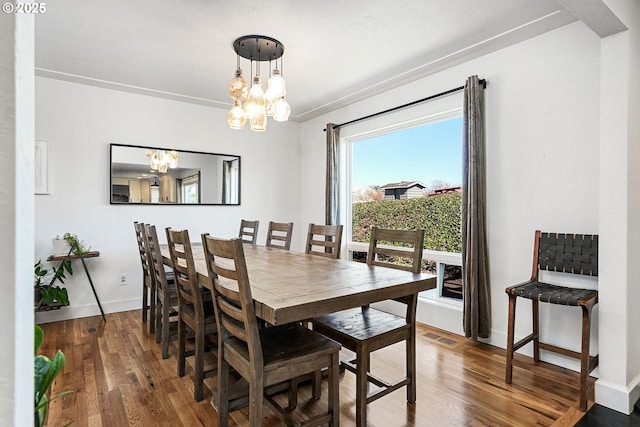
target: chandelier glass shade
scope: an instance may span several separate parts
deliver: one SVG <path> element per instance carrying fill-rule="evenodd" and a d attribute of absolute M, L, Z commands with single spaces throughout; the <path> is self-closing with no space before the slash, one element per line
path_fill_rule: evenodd
<path fill-rule="evenodd" d="M 228 92 L 233 101 L 233 106 L 227 115 L 228 124 L 233 129 L 243 129 L 248 119 L 252 131 L 262 131 L 266 130 L 267 116 L 272 116 L 275 121 L 287 121 L 291 112 L 291 108 L 286 100 L 286 83 L 281 72 L 284 47 L 280 42 L 270 37 L 258 35 L 250 35 L 241 37 L 234 41 L 233 46 L 237 56 L 237 68 L 234 76 L 228 85 Z M 240 68 L 240 57 L 251 60 L 251 73 L 253 74 L 253 63 L 256 62 L 255 75 L 249 80 L 252 82 L 250 90 Z M 269 62 L 270 77 L 267 82 L 267 87 L 265 92 L 261 86 L 260 62 Z M 275 68 L 271 71 L 272 62 L 275 62 Z M 278 59 L 280 59 L 280 68 L 278 68 Z"/>
<path fill-rule="evenodd" d="M 167 173 L 169 168 L 173 169 L 178 166 L 179 154 L 174 150 L 152 150 L 147 150 L 146 155 L 150 160 L 150 167 L 152 172 Z"/>
<path fill-rule="evenodd" d="M 232 109 L 228 112 L 227 116 L 227 120 L 229 125 L 232 129 L 243 129 L 245 125 L 247 119 L 243 109 L 241 100 L 237 99 L 234 102 Z"/>
<path fill-rule="evenodd" d="M 242 101 L 246 100 L 248 93 L 248 89 L 246 81 L 242 75 L 242 71 L 239 67 L 236 71 L 235 76 L 231 81 L 228 86 L 228 91 L 232 99 Z"/>

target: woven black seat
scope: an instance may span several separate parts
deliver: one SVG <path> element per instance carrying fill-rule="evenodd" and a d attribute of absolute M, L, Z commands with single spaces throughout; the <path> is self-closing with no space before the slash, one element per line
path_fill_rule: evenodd
<path fill-rule="evenodd" d="M 580 393 L 579 406 L 582 411 L 586 411 L 588 398 L 588 375 L 598 364 L 598 356 L 589 356 L 591 311 L 598 301 L 598 291 L 594 289 L 584 289 L 539 282 L 539 271 L 544 270 L 563 273 L 598 276 L 598 235 L 543 233 L 538 230 L 535 234 L 532 276 L 529 281 L 506 288 L 509 299 L 506 375 L 505 381 L 510 384 L 512 380 L 514 352 L 528 343 L 533 341 L 533 356 L 536 363 L 540 361 L 540 349 L 579 359 L 581 363 Z M 570 306 L 579 306 L 582 310 L 581 352 L 577 352 L 540 341 L 539 330 L 539 302 Z M 529 298 L 532 302 L 533 329 L 532 333 L 514 343 L 516 297 Z"/>
<path fill-rule="evenodd" d="M 571 288 L 534 281 L 513 287 L 511 291 L 515 296 L 530 299 L 536 299 L 541 302 L 563 305 L 578 306 L 580 302 L 597 297 L 597 291 L 588 289 Z"/>

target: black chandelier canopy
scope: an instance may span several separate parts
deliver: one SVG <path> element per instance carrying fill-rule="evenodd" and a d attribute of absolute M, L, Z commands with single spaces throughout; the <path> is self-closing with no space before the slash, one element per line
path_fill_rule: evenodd
<path fill-rule="evenodd" d="M 284 45 L 276 39 L 261 35 L 247 35 L 239 38 L 234 41 L 233 46 L 236 53 L 240 56 L 247 59 L 255 61 L 272 61 L 280 58 L 284 53 Z"/>

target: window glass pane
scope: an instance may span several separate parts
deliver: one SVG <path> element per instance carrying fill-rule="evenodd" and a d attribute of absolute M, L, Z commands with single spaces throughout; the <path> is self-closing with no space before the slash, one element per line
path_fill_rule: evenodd
<path fill-rule="evenodd" d="M 450 252 L 460 252 L 461 248 L 461 142 L 461 116 L 450 119 L 399 130 L 367 139 L 352 142 L 351 188 L 352 200 L 352 242 L 368 242 L 370 226 L 375 225 L 386 228 L 400 228 L 408 229 L 421 227 L 425 229 L 425 249 Z"/>

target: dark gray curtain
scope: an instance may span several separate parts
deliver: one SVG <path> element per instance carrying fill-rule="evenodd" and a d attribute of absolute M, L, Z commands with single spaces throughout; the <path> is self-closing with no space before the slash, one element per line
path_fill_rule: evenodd
<path fill-rule="evenodd" d="M 338 167 L 339 141 L 339 128 L 332 123 L 328 123 L 326 127 L 326 190 L 325 221 L 327 225 L 338 225 L 339 217 Z"/>
<path fill-rule="evenodd" d="M 463 320 L 465 335 L 475 340 L 489 337 L 491 326 L 491 312 L 489 266 L 486 231 L 486 210 L 485 151 L 483 120 L 483 99 L 484 87 L 476 76 L 472 76 L 467 79 L 464 90 L 463 135 L 462 219 L 462 263 L 464 290 L 464 303 Z"/>

